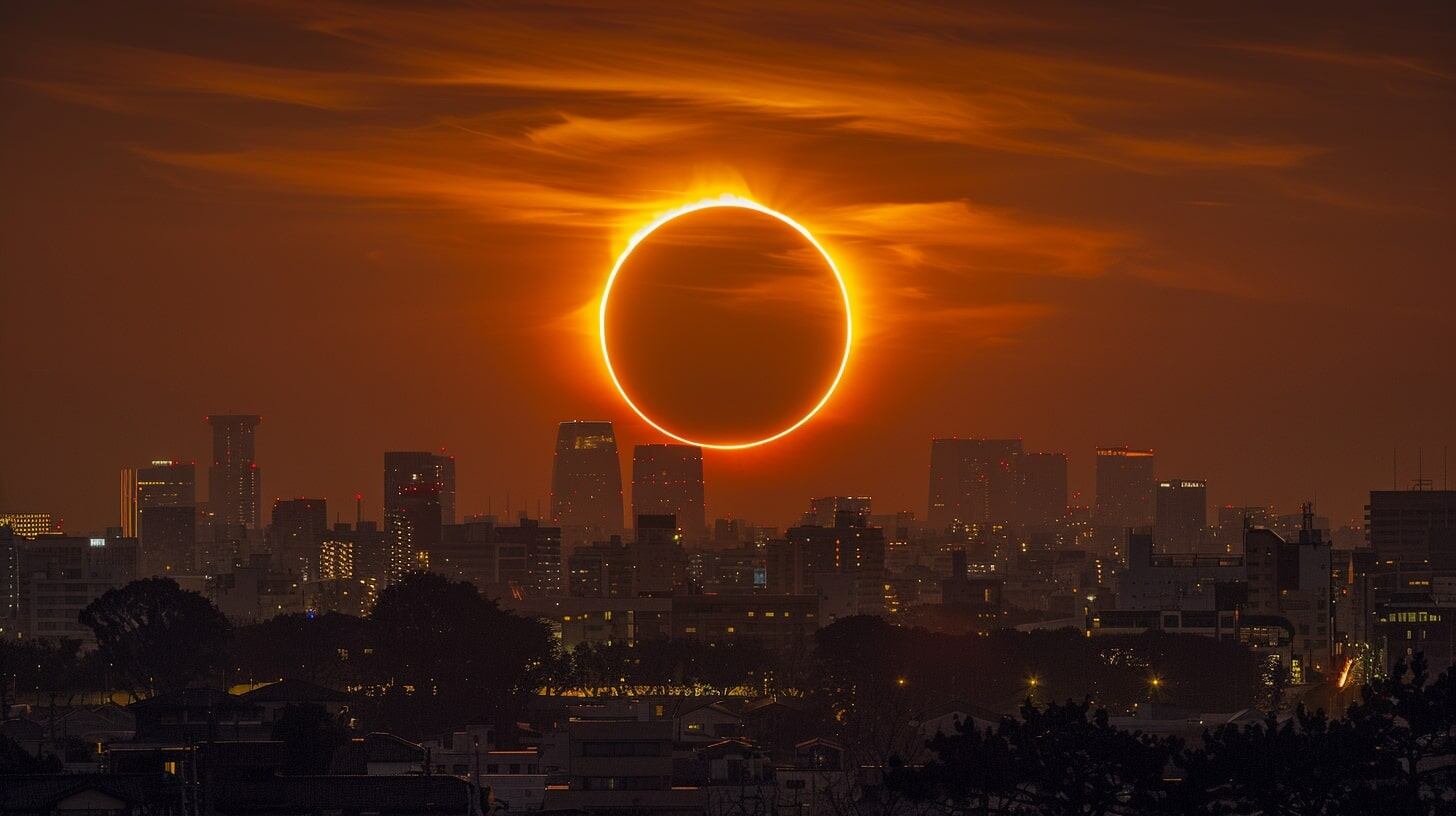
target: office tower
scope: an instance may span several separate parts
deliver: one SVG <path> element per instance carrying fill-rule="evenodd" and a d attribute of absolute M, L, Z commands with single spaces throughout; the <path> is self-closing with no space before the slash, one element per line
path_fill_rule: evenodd
<path fill-rule="evenodd" d="M 1118 447 L 1097 448 L 1095 469 L 1096 491 L 1093 525 L 1100 549 L 1108 553 L 1123 548 L 1128 528 L 1141 528 L 1153 525 L 1156 511 L 1156 486 L 1153 451 Z"/>
<path fill-rule="evenodd" d="M 1022 453 L 1009 459 L 1008 468 L 1011 484 L 1011 516 L 1009 520 L 1012 525 L 1022 529 L 1051 527 L 1067 516 L 1068 503 L 1068 472 L 1066 455 L 1059 453 Z"/>
<path fill-rule="evenodd" d="M 1217 508 L 1217 524 L 1214 541 L 1217 550 L 1224 553 L 1236 553 L 1242 551 L 1244 531 L 1252 527 L 1272 527 L 1273 512 L 1268 506 L 1224 505 Z"/>
<path fill-rule="evenodd" d="M 564 580 L 560 529 L 522 516 L 515 526 L 500 525 L 494 521 L 475 521 L 444 527 L 440 542 L 430 554 L 429 568 L 431 572 L 474 584 L 487 597 L 508 597 L 517 598 L 558 596 L 563 594 Z"/>
<path fill-rule="evenodd" d="M 693 552 L 688 559 L 688 571 L 690 583 L 697 591 L 710 594 L 749 594 L 762 591 L 766 586 L 766 571 L 763 554 L 756 546 Z"/>
<path fill-rule="evenodd" d="M 785 540 L 769 542 L 764 551 L 766 590 L 769 594 L 801 595 L 817 593 L 835 618 L 851 614 L 881 614 L 884 609 L 885 545 L 884 531 L 878 527 L 868 526 L 863 519 L 849 513 L 840 513 L 835 526 L 804 525 L 788 529 Z"/>
<path fill-rule="evenodd" d="M 631 550 L 621 537 L 613 535 L 608 541 L 601 541 L 578 547 L 573 551 L 568 561 L 569 571 L 569 594 L 574 597 L 599 598 L 631 598 L 636 596 L 635 564 Z"/>
<path fill-rule="evenodd" d="M 644 516 L 673 515 L 687 540 L 699 540 L 705 535 L 704 485 L 701 447 L 677 444 L 645 444 L 634 447 L 632 470 L 632 503 L 634 519 Z"/>
<path fill-rule="evenodd" d="M 1154 537 L 1158 547 L 1165 552 L 1197 552 L 1203 548 L 1207 525 L 1207 492 L 1206 481 L 1194 479 L 1172 479 L 1158 482 L 1156 491 Z"/>
<path fill-rule="evenodd" d="M 1366 514 L 1368 544 L 1375 550 L 1378 569 L 1389 572 L 1414 572 L 1433 569 L 1456 569 L 1456 490 L 1371 491 Z"/>
<path fill-rule="evenodd" d="M 135 468 L 123 468 L 121 472 L 121 533 L 127 537 L 140 537 L 140 511 L 148 507 L 191 507 L 196 505 L 195 465 L 174 460 L 152 460 L 149 465 Z"/>
<path fill-rule="evenodd" d="M 800 525 L 814 525 L 826 527 L 835 527 L 841 513 L 847 513 L 856 519 L 868 520 L 871 513 L 871 497 L 828 496 L 811 498 L 809 510 L 801 516 Z"/>
<path fill-rule="evenodd" d="M 740 519 L 724 518 L 719 518 L 714 520 L 713 526 L 712 541 L 715 545 L 724 546 L 735 546 L 743 541 L 744 525 Z"/>
<path fill-rule="evenodd" d="M 559 424 L 553 457 L 550 508 L 551 522 L 562 528 L 564 540 L 573 544 L 601 539 L 623 530 L 623 502 L 620 461 L 612 423 L 604 421 L 570 421 Z"/>
<path fill-rule="evenodd" d="M 213 523 L 217 525 L 239 525 L 252 529 L 260 526 L 261 501 L 260 496 L 260 473 L 255 458 L 255 430 L 262 418 L 254 415 L 220 415 L 206 417 L 213 430 L 213 457 L 209 472 L 209 510 L 213 515 Z"/>
<path fill-rule="evenodd" d="M 140 511 L 139 522 L 140 534 L 138 541 L 140 556 L 140 575 L 147 576 L 192 574 L 196 570 L 197 530 L 196 508 L 190 504 L 173 506 L 163 505 L 143 507 Z"/>
<path fill-rule="evenodd" d="M 1022 440 L 932 438 L 931 449 L 928 521 L 933 528 L 943 531 L 954 525 L 987 524 L 993 520 L 992 483 L 1011 458 L 1022 452 Z"/>
<path fill-rule="evenodd" d="M 53 520 L 52 515 L 47 513 L 0 512 L 0 527 L 9 527 L 17 537 L 32 538 L 61 532 L 61 524 Z"/>
<path fill-rule="evenodd" d="M 48 536 L 18 543 L 18 618 L 20 631 L 28 637 L 53 639 L 70 638 L 94 645 L 94 633 L 77 619 L 81 611 L 108 590 L 120 587 L 138 578 L 138 545 L 135 539 L 116 537 L 90 537 Z"/>
<path fill-rule="evenodd" d="M 1297 685 L 1310 681 L 1305 672 L 1320 672 L 1328 681 L 1337 669 L 1333 661 L 1333 626 L 1331 545 L 1312 524 L 1310 514 L 1306 513 L 1306 523 L 1297 540 L 1287 541 L 1271 530 L 1256 528 L 1245 531 L 1244 559 L 1248 578 L 1245 628 L 1258 626 L 1265 620 L 1283 624 L 1269 627 L 1276 638 L 1289 638 L 1290 664 L 1290 682 Z"/>
<path fill-rule="evenodd" d="M 670 514 L 643 514 L 635 517 L 632 551 L 637 593 L 642 594 L 662 594 L 686 585 L 686 559 L 676 518 Z"/>
<path fill-rule="evenodd" d="M 318 580 L 320 546 L 329 528 L 325 499 L 298 498 L 289 500 L 276 500 L 272 509 L 271 523 L 268 531 L 269 543 L 274 568 L 295 575 L 301 581 Z"/>
<path fill-rule="evenodd" d="M 455 509 L 456 485 L 454 456 L 423 451 L 397 451 L 384 453 L 384 507 L 386 513 L 403 505 L 400 497 L 404 488 L 414 485 L 431 485 L 439 498 L 440 520 L 441 525 L 454 524 L 456 520 Z"/>

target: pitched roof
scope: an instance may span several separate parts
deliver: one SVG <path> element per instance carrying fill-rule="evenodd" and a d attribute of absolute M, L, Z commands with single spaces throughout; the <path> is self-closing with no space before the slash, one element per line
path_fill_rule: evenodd
<path fill-rule="evenodd" d="M 303 680 L 295 679 L 285 679 L 241 694 L 241 699 L 255 703 L 338 703 L 349 702 L 351 698 L 349 694 Z"/>
<path fill-rule="evenodd" d="M 713 743 L 695 752 L 699 760 L 710 760 L 729 756 L 758 753 L 763 753 L 763 749 L 749 740 L 738 738 L 728 738 Z"/>
<path fill-rule="evenodd" d="M 793 711 L 801 711 L 805 709 L 805 704 L 800 698 L 773 696 L 768 696 L 748 703 L 740 712 L 740 716 L 745 718 L 761 714 L 776 708 L 781 708 Z"/>

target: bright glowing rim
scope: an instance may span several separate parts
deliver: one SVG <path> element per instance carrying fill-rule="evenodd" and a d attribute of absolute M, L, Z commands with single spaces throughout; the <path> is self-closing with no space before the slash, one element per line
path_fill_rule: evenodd
<path fill-rule="evenodd" d="M 831 398 L 847 368 L 852 344 L 853 326 L 849 294 L 843 277 L 833 259 L 816 238 L 804 227 L 788 216 L 749 199 L 726 194 L 717 198 L 700 201 L 665 213 L 634 234 L 615 262 L 602 293 L 599 311 L 599 336 L 603 361 L 614 386 L 626 404 L 646 423 L 663 434 L 681 443 L 713 449 L 728 450 L 742 449 L 769 443 L 792 433 L 813 418 Z M 786 428 L 764 438 L 740 443 L 709 443 L 688 439 L 664 427 L 650 417 L 635 404 L 622 385 L 612 365 L 606 335 L 606 319 L 609 297 L 620 270 L 635 248 L 661 226 L 683 215 L 706 209 L 726 207 L 753 210 L 770 216 L 794 229 L 815 248 L 828 266 L 838 285 L 843 300 L 845 323 L 844 349 L 838 368 L 832 381 L 813 408 Z"/>

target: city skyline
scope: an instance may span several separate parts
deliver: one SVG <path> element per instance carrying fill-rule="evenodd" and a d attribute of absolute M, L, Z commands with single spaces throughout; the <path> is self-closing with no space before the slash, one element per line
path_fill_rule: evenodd
<path fill-rule="evenodd" d="M 372 492 L 367 483 L 379 481 L 379 472 L 356 479 L 358 486 L 334 497 L 329 519 L 353 517 L 353 504 L 364 510 L 364 518 L 384 524 L 388 510 L 387 489 L 391 472 L 417 459 L 442 462 L 449 466 L 449 489 L 441 493 L 442 523 L 453 523 L 456 516 L 493 514 L 506 522 L 520 514 L 535 519 L 552 520 L 554 510 L 549 505 L 552 492 L 549 476 L 543 489 L 533 494 L 531 490 L 512 490 L 508 485 L 503 494 L 482 494 L 467 482 L 464 495 L 476 497 L 456 514 L 454 506 L 454 482 L 455 456 L 442 453 L 446 448 L 442 445 L 438 454 L 427 451 L 385 451 L 374 454 L 385 458 L 386 492 Z M 1444 449 L 1431 452 L 1432 462 L 1424 449 L 1417 449 L 1411 462 L 1401 463 L 1399 451 L 1392 451 L 1385 483 L 1373 479 L 1360 498 L 1358 506 L 1343 514 L 1319 503 L 1318 489 L 1283 504 L 1263 497 L 1231 498 L 1231 491 L 1203 478 L 1195 479 L 1201 491 L 1206 494 L 1206 529 L 1215 529 L 1220 509 L 1248 507 L 1265 508 L 1276 513 L 1292 514 L 1305 503 L 1313 502 L 1332 527 L 1346 526 L 1359 527 L 1368 503 L 1366 498 L 1372 491 L 1388 489 L 1401 490 L 1416 488 L 1446 490 L 1449 484 L 1449 452 Z M 941 443 L 965 445 L 986 444 L 1017 447 L 1010 455 L 1032 461 L 1037 457 L 1064 457 L 1067 474 L 1080 473 L 1080 484 L 1065 491 L 1068 508 L 1085 507 L 1095 521 L 1099 516 L 1097 474 L 1092 466 L 1104 461 L 1103 452 L 1117 453 L 1119 463 L 1128 451 L 1155 460 L 1161 460 L 1153 448 L 1139 449 L 1124 445 L 1112 446 L 1100 445 L 1080 457 L 1076 451 L 1021 451 L 1022 438 L 995 439 L 966 436 L 932 437 L 923 458 L 932 477 L 931 488 L 915 499 L 913 490 L 895 489 L 879 496 L 909 495 L 909 499 L 901 506 L 866 491 L 840 491 L 841 494 L 859 492 L 876 499 L 880 511 L 910 511 L 920 520 L 944 524 L 952 515 L 936 516 L 934 511 L 936 485 L 934 479 L 935 449 Z M 112 516 L 99 510 L 96 522 L 76 521 L 86 516 L 63 509 L 4 501 L 4 495 L 0 495 L 0 511 L 11 512 L 46 513 L 59 523 L 67 518 L 70 530 L 98 532 L 114 526 L 127 530 L 128 495 L 140 497 L 135 482 L 138 473 L 166 471 L 170 468 L 189 474 L 187 483 L 197 498 L 185 503 L 205 507 L 211 490 L 210 472 L 219 468 L 197 468 L 196 460 L 166 459 L 143 459 L 141 465 L 121 467 L 122 499 L 118 513 L 114 475 L 111 490 Z M 718 487 L 711 477 L 712 467 L 704 464 L 705 484 L 703 510 L 705 524 L 716 518 L 731 518 L 783 528 L 792 524 L 801 516 L 804 502 L 815 495 L 833 495 L 834 491 L 811 491 L 798 494 L 785 487 L 779 503 L 784 509 L 780 515 L 740 511 L 714 499 Z M 624 456 L 620 447 L 617 452 L 623 522 L 617 529 L 632 527 L 634 450 L 691 448 L 671 442 L 633 444 Z M 1153 497 L 1159 485 L 1169 488 L 1168 480 L 1187 482 L 1190 477 L 1171 477 L 1159 461 L 1148 481 L 1146 518 L 1122 515 L 1112 519 L 1111 529 L 1129 526 L 1154 526 Z M 273 495 L 261 488 L 255 512 L 261 517 L 274 503 L 312 496 L 327 501 L 329 496 L 301 485 L 296 493 Z M 255 445 L 254 435 L 261 436 L 264 454 L 249 453 L 252 473 L 260 473 L 269 449 L 266 430 L 260 434 L 249 428 L 249 445 Z M 694 448 L 705 462 L 716 458 L 738 456 L 740 452 L 724 452 Z M 252 421 L 262 417 L 251 415 L 220 415 L 204 418 Z M 556 445 L 561 445 L 560 434 L 567 425 L 591 426 L 599 423 L 576 421 L 559 423 Z M 225 435 L 214 429 L 212 440 L 215 454 Z M 1109 484 L 1108 497 L 1123 488 Z M 988 495 L 981 495 L 980 502 L 988 501 Z M 132 504 L 133 515 L 141 508 Z M 1006 519 L 1023 517 L 1017 515 L 1005 515 Z M 616 423 L 608 422 L 614 432 Z M 1051 495 L 1057 495 L 1058 485 Z"/>

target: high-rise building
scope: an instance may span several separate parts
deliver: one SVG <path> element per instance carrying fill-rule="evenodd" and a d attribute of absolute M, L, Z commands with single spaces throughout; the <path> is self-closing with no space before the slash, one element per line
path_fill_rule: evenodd
<path fill-rule="evenodd" d="M 1154 524 L 1156 509 L 1156 481 L 1154 475 L 1154 454 L 1152 450 L 1142 450 L 1120 446 L 1097 448 L 1095 469 L 1096 491 L 1093 526 L 1105 532 L 1113 546 L 1119 546 L 1125 541 L 1128 529 L 1147 527 Z"/>
<path fill-rule="evenodd" d="M 623 499 L 620 461 L 612 423 L 604 421 L 568 421 L 559 425 L 553 459 L 550 504 L 551 521 L 562 529 L 564 542 L 578 544 L 603 539 L 623 530 Z"/>
<path fill-rule="evenodd" d="M 1009 474 L 1011 481 L 1011 525 L 1022 529 L 1051 527 L 1067 516 L 1068 504 L 1068 468 L 1065 453 L 1020 453 L 1009 460 Z"/>
<path fill-rule="evenodd" d="M 0 512 L 0 527 L 9 527 L 17 537 L 32 538 L 61 532 L 61 524 L 53 518 L 50 513 Z"/>
<path fill-rule="evenodd" d="M 430 552 L 441 542 L 442 530 L 438 484 L 421 482 L 400 486 L 396 495 L 387 502 L 385 514 L 385 525 L 389 546 L 388 583 L 395 583 L 410 572 L 429 570 L 430 565 Z"/>
<path fill-rule="evenodd" d="M 570 595 L 574 597 L 595 598 L 631 598 L 636 596 L 635 565 L 631 550 L 620 536 L 614 536 L 608 540 L 577 547 L 569 558 Z"/>
<path fill-rule="evenodd" d="M 702 449 L 696 446 L 661 443 L 638 445 L 634 448 L 632 471 L 632 503 L 634 519 L 644 516 L 673 515 L 686 540 L 698 540 L 704 537 L 706 530 Z"/>
<path fill-rule="evenodd" d="M 287 500 L 275 500 L 268 535 L 273 564 L 276 569 L 295 575 L 302 581 L 318 580 L 320 576 L 319 561 L 321 545 L 329 529 L 325 499 L 298 498 Z"/>
<path fill-rule="evenodd" d="M 801 515 L 800 525 L 814 525 L 826 527 L 834 527 L 840 518 L 840 513 L 848 513 L 855 518 L 866 520 L 871 516 L 871 497 L 835 496 L 810 498 L 810 510 Z"/>
<path fill-rule="evenodd" d="M 439 498 L 440 523 L 446 525 L 455 523 L 456 478 L 454 457 L 443 453 L 437 454 L 426 451 L 396 451 L 384 453 L 384 506 L 386 513 L 402 506 L 402 489 L 414 485 L 431 485 Z"/>
<path fill-rule="evenodd" d="M 1297 684 L 1309 682 L 1308 672 L 1312 670 L 1330 678 L 1337 669 L 1333 660 L 1332 554 L 1330 542 L 1324 539 L 1320 531 L 1307 524 L 1300 532 L 1297 540 L 1287 541 L 1271 530 L 1253 527 L 1245 532 L 1245 563 L 1248 579 L 1245 625 L 1251 628 L 1272 618 L 1281 625 L 1269 628 L 1283 631 L 1290 641 L 1290 682 Z"/>
<path fill-rule="evenodd" d="M 1155 542 L 1164 552 L 1195 552 L 1203 550 L 1207 534 L 1207 483 L 1197 479 L 1171 479 L 1159 481 L 1156 490 L 1154 534 Z"/>
<path fill-rule="evenodd" d="M 681 542 L 680 525 L 672 514 L 643 514 L 635 517 L 632 550 L 636 587 L 638 594 L 664 594 L 685 586 L 687 577 L 686 554 Z"/>
<path fill-rule="evenodd" d="M 563 595 L 564 580 L 560 528 L 540 525 L 539 521 L 522 516 L 515 526 L 500 525 L 494 521 L 474 521 L 444 527 L 440 543 L 430 553 L 429 567 L 432 572 L 471 583 L 489 597 L 538 597 Z"/>
<path fill-rule="evenodd" d="M 1389 572 L 1414 572 L 1433 569 L 1456 569 L 1456 491 L 1450 490 L 1371 491 L 1366 514 L 1368 543 L 1374 549 L 1378 569 Z"/>
<path fill-rule="evenodd" d="M 1021 439 L 936 438 L 931 443 L 930 479 L 928 521 L 933 528 L 942 531 L 956 524 L 968 525 L 1004 521 L 1006 514 L 993 507 L 993 483 L 1009 464 L 1011 459 L 1022 452 Z"/>
<path fill-rule="evenodd" d="M 386 586 L 389 562 L 389 549 L 386 535 L 375 522 L 361 520 L 353 527 L 346 523 L 335 524 L 332 530 L 325 534 L 320 544 L 318 559 L 319 579 L 326 582 L 351 581 L 363 596 L 361 605 L 366 613 L 371 608 L 379 592 Z"/>
<path fill-rule="evenodd" d="M 123 468 L 121 472 L 121 532 L 125 537 L 140 537 L 140 510 L 149 507 L 192 507 L 196 505 L 195 467 L 193 463 L 174 460 L 152 460 L 149 465 L 133 468 Z"/>
<path fill-rule="evenodd" d="M 1244 532 L 1251 527 L 1270 527 L 1273 517 L 1271 507 L 1255 505 L 1224 505 L 1217 508 L 1217 525 L 1214 537 L 1215 550 L 1226 553 L 1236 553 L 1242 551 Z"/>
<path fill-rule="evenodd" d="M 384 523 L 390 546 L 390 567 L 388 575 L 391 584 L 409 572 L 428 569 L 430 552 L 440 543 L 443 525 L 454 523 L 455 465 L 453 457 L 424 451 L 396 451 L 384 453 Z"/>
<path fill-rule="evenodd" d="M 885 555 L 886 549 L 883 528 L 869 526 L 864 519 L 849 513 L 840 513 L 835 526 L 806 525 L 790 528 L 784 540 L 770 542 L 765 548 L 765 591 L 771 594 L 818 594 L 835 616 L 846 614 L 881 614 L 884 609 Z"/>
<path fill-rule="evenodd" d="M 259 527 L 261 510 L 260 475 L 255 452 L 255 430 L 262 418 L 255 415 L 215 415 L 206 418 L 213 431 L 213 455 L 209 473 L 209 510 L 213 515 L 214 525 L 239 525 L 251 529 Z"/>
<path fill-rule="evenodd" d="M 28 637 L 54 639 L 71 638 L 94 644 L 94 633 L 77 619 L 81 611 L 108 590 L 120 587 L 136 579 L 138 568 L 138 546 L 135 538 L 48 536 L 17 543 L 18 574 L 17 601 L 19 627 Z"/>
<path fill-rule="evenodd" d="M 197 519 L 195 505 L 151 505 L 141 508 L 139 521 L 140 535 L 138 542 L 140 554 L 140 574 L 146 576 L 191 574 L 197 570 Z"/>

